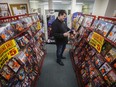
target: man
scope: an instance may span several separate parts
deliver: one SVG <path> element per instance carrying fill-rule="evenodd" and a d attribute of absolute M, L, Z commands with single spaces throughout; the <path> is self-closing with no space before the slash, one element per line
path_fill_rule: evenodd
<path fill-rule="evenodd" d="M 56 44 L 57 48 L 56 53 L 57 57 L 57 61 L 56 62 L 61 65 L 64 66 L 64 64 L 61 60 L 61 59 L 65 59 L 67 58 L 63 57 L 63 53 L 66 47 L 66 45 L 68 41 L 69 32 L 68 31 L 70 30 L 67 26 L 64 21 L 66 17 L 66 13 L 65 10 L 60 10 L 58 14 L 58 16 L 54 22 L 52 24 L 52 32 L 55 39 Z"/>

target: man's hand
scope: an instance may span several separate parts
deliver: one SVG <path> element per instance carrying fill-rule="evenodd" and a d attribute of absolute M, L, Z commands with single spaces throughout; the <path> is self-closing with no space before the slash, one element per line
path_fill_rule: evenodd
<path fill-rule="evenodd" d="M 69 32 L 65 32 L 63 35 L 65 36 L 63 37 L 68 37 L 69 36 Z"/>

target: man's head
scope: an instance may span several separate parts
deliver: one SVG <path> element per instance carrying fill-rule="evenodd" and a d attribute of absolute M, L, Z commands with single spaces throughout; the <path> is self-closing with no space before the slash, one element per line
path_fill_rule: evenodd
<path fill-rule="evenodd" d="M 64 21 L 66 17 L 66 11 L 64 10 L 60 10 L 58 14 L 58 18 L 60 21 Z"/>

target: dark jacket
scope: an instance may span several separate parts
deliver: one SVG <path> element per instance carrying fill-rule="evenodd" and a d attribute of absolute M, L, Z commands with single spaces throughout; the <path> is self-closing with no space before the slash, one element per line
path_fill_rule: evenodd
<path fill-rule="evenodd" d="M 65 23 L 65 22 L 60 21 L 57 17 L 56 19 L 52 24 L 52 33 L 55 39 L 57 45 L 58 44 L 62 43 L 61 44 L 63 43 L 67 43 L 68 41 L 68 37 L 64 37 L 63 34 L 64 33 L 70 30 Z"/>

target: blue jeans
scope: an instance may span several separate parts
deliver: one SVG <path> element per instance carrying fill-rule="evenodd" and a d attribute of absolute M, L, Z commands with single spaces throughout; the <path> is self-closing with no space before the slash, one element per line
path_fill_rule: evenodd
<path fill-rule="evenodd" d="M 60 62 L 62 57 L 63 57 L 63 53 L 66 47 L 66 44 L 64 43 L 60 44 L 56 44 L 57 48 L 56 53 L 57 57 L 57 61 Z"/>

